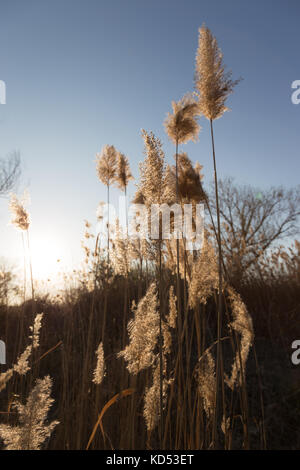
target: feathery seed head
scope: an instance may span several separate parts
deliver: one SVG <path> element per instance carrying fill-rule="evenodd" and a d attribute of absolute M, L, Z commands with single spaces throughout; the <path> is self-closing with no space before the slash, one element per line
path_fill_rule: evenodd
<path fill-rule="evenodd" d="M 233 288 L 228 287 L 228 293 L 234 320 L 230 325 L 232 329 L 239 333 L 241 338 L 240 343 L 240 351 L 236 351 L 236 356 L 232 367 L 231 378 L 226 377 L 225 381 L 230 388 L 233 389 L 236 383 L 241 383 L 242 375 L 242 371 L 245 378 L 245 368 L 249 352 L 254 340 L 254 332 L 252 319 L 246 307 L 239 294 L 235 292 Z"/>
<path fill-rule="evenodd" d="M 0 374 L 0 392 L 6 388 L 6 384 L 9 382 L 13 375 L 13 370 L 12 368 Z"/>
<path fill-rule="evenodd" d="M 198 95 L 200 112 L 209 120 L 214 120 L 220 118 L 228 109 L 225 105 L 227 97 L 232 93 L 235 86 L 240 80 L 232 81 L 231 77 L 232 75 L 231 71 L 225 73 L 225 68 L 223 64 L 223 56 L 221 51 L 218 46 L 216 39 L 204 24 L 199 30 L 199 40 L 196 58 L 196 66 L 195 83 Z"/>
<path fill-rule="evenodd" d="M 27 231 L 29 227 L 30 223 L 30 217 L 24 206 L 24 201 L 19 200 L 15 194 L 12 194 L 10 200 L 9 208 L 13 217 L 11 221 L 11 224 L 15 226 L 18 229 L 22 231 Z"/>
<path fill-rule="evenodd" d="M 131 173 L 129 164 L 128 159 L 125 155 L 120 152 L 117 152 L 116 174 L 115 180 L 117 187 L 123 191 L 125 191 L 128 185 L 129 181 L 133 179 L 133 177 Z"/>
<path fill-rule="evenodd" d="M 33 326 L 30 326 L 30 330 L 32 331 L 32 336 L 29 337 L 32 339 L 32 345 L 33 349 L 35 349 L 39 347 L 39 343 L 40 331 L 42 324 L 42 319 L 44 315 L 45 314 L 41 313 L 36 315 Z"/>
<path fill-rule="evenodd" d="M 163 202 L 165 165 L 164 160 L 164 154 L 161 142 L 152 132 L 148 133 L 144 130 L 142 130 L 142 134 L 144 142 L 146 158 L 140 165 L 140 180 L 139 191 L 143 196 L 146 207 L 150 207 L 153 204 L 159 204 Z"/>
<path fill-rule="evenodd" d="M 129 241 L 127 237 L 125 237 L 121 226 L 117 217 L 115 224 L 115 237 L 113 242 L 112 259 L 112 264 L 116 274 L 123 275 L 127 275 L 130 269 L 131 251 L 129 245 Z"/>
<path fill-rule="evenodd" d="M 196 116 L 199 115 L 199 109 L 198 104 L 190 94 L 186 94 L 179 102 L 172 102 L 173 114 L 168 113 L 164 123 L 165 129 L 169 137 L 175 144 L 186 143 L 190 140 L 196 141 L 200 130 L 200 126 L 196 120 Z"/>
<path fill-rule="evenodd" d="M 172 285 L 169 290 L 169 310 L 168 323 L 171 328 L 176 328 L 177 312 L 177 305 L 176 307 L 177 298 L 174 293 L 174 288 Z"/>
<path fill-rule="evenodd" d="M 145 199 L 140 188 L 137 188 L 137 190 L 134 197 L 132 201 L 133 204 L 145 204 Z"/>
<path fill-rule="evenodd" d="M 148 289 L 145 295 L 139 302 L 135 309 L 133 307 L 134 318 L 129 321 L 128 326 L 128 331 L 130 340 L 130 344 L 122 351 L 118 355 L 118 357 L 123 357 L 127 363 L 127 368 L 130 373 L 136 374 L 142 370 L 149 367 L 154 363 L 155 357 L 154 351 L 157 344 L 157 340 L 159 333 L 159 324 L 158 303 L 156 288 L 155 283 L 152 283 Z"/>
<path fill-rule="evenodd" d="M 205 200 L 205 194 L 202 185 L 202 177 L 200 167 L 202 168 L 198 163 L 194 168 L 192 163 L 187 154 L 184 152 L 179 154 L 178 155 L 178 186 L 180 198 L 185 201 L 192 201 L 196 203 L 200 203 L 201 201 Z"/>
<path fill-rule="evenodd" d="M 25 405 L 18 402 L 14 405 L 17 409 L 19 417 L 19 426 L 12 426 L 4 424 L 0 424 L 0 436 L 3 440 L 5 445 L 5 450 L 40 450 L 46 439 L 50 437 L 51 433 L 58 423 L 58 421 L 54 421 L 49 424 L 46 424 L 47 415 L 54 400 L 50 397 L 52 385 L 52 379 L 48 376 L 43 379 L 38 379 L 35 386 L 31 391 L 28 397 Z"/>
<path fill-rule="evenodd" d="M 215 362 L 209 350 L 200 357 L 198 366 L 197 367 L 197 371 L 198 391 L 204 407 L 205 412 L 208 418 L 212 416 L 214 409 L 215 403 L 216 383 L 215 366 Z"/>
<path fill-rule="evenodd" d="M 207 236 L 205 236 L 202 248 L 199 256 L 193 262 L 191 276 L 189 280 L 189 303 L 192 308 L 196 306 L 197 302 L 206 304 L 208 298 L 218 286 L 218 266 L 216 254 L 212 245 L 207 238 Z"/>
<path fill-rule="evenodd" d="M 32 345 L 29 345 L 19 357 L 17 363 L 13 366 L 13 370 L 19 374 L 20 375 L 26 375 L 26 374 L 30 369 L 29 362 L 29 358 L 31 354 L 32 350 Z"/>
<path fill-rule="evenodd" d="M 153 430 L 157 425 L 159 421 L 160 417 L 160 364 L 157 356 L 155 363 L 152 369 L 152 385 L 146 388 L 144 398 L 144 408 L 143 412 L 146 425 L 148 432 Z M 163 356 L 163 371 L 164 375 L 162 383 L 163 401 L 163 408 L 166 404 L 167 395 L 167 391 L 168 387 L 172 381 L 172 379 L 167 380 L 165 377 L 166 367 L 166 361 Z"/>
<path fill-rule="evenodd" d="M 98 385 L 100 385 L 101 384 L 106 373 L 105 371 L 106 369 L 105 365 L 104 356 L 103 344 L 101 341 L 95 353 L 97 357 L 97 362 L 96 367 L 93 374 L 93 382 Z"/>
<path fill-rule="evenodd" d="M 117 151 L 113 145 L 105 145 L 102 150 L 101 153 L 96 155 L 96 167 L 98 176 L 100 180 L 104 185 L 108 186 L 114 182 L 116 174 L 116 165 Z"/>

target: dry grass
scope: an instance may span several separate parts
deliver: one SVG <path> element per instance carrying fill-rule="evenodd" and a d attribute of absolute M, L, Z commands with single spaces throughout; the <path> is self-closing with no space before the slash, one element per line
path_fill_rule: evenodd
<path fill-rule="evenodd" d="M 54 382 L 52 397 L 56 400 L 50 412 L 50 420 L 60 421 L 46 445 L 50 449 L 85 449 L 101 411 L 114 396 L 129 388 L 134 388 L 136 393 L 122 400 L 116 400 L 101 418 L 105 440 L 98 426 L 89 448 L 122 448 L 127 449 L 158 448 L 160 444 L 157 427 L 148 434 L 143 414 L 145 390 L 152 385 L 151 370 L 144 369 L 136 376 L 131 376 L 126 370 L 124 361 L 117 356 L 123 345 L 123 309 L 119 301 L 123 294 L 123 277 L 117 276 L 109 286 L 107 335 L 104 341 L 105 360 L 107 373 L 100 386 L 92 383 L 96 354 L 99 343 L 99 331 L 93 327 L 89 346 L 86 341 L 90 318 L 87 314 L 93 305 L 93 325 L 101 325 L 104 291 L 99 287 L 96 292 L 82 291 L 61 305 L 36 299 L 36 309 L 44 311 L 43 325 L 41 330 L 39 351 L 36 357 L 38 368 L 35 373 L 42 377 L 49 374 Z M 249 441 L 250 448 L 264 448 L 265 434 L 267 448 L 297 448 L 300 438 L 296 419 L 299 378 L 297 369 L 290 364 L 290 344 L 300 333 L 296 320 L 300 297 L 296 273 L 275 277 L 272 270 L 272 278 L 261 279 L 258 273 L 241 286 L 234 286 L 242 295 L 252 316 L 256 338 L 256 348 L 260 376 L 256 367 L 254 351 L 250 349 L 245 375 L 247 386 Z M 190 310 L 187 322 L 188 344 L 183 340 L 183 367 L 177 364 L 176 330 L 172 333 L 173 345 L 167 364 L 167 376 L 174 378 L 168 390 L 164 409 L 165 423 L 164 447 L 170 449 L 183 448 L 206 449 L 211 445 L 211 421 L 206 412 L 207 405 L 199 388 L 198 363 L 209 347 L 212 358 L 216 358 L 216 325 L 214 296 L 210 296 L 205 304 L 200 304 L 194 310 Z M 1 336 L 8 346 L 7 357 L 16 359 L 27 347 L 32 308 L 31 302 L 17 307 L 1 307 Z M 231 390 L 228 386 L 226 392 L 229 426 L 226 438 L 227 448 L 243 448 L 245 437 L 243 414 L 244 400 L 238 388 Z M 17 425 L 16 416 L 10 406 L 15 394 L 19 395 L 21 401 L 25 400 L 32 386 L 31 371 L 24 378 L 15 373 L 1 394 L 1 421 L 10 425 Z M 140 290 L 146 292 L 146 278 L 140 279 L 140 270 L 132 270 L 129 276 L 129 297 L 138 303 Z M 229 376 L 236 356 L 233 352 L 228 330 L 224 340 L 225 370 Z M 90 354 L 87 360 L 88 377 L 83 388 L 82 383 L 84 377 L 83 362 L 88 350 Z M 182 389 L 182 378 L 177 375 L 180 370 L 189 381 L 189 390 Z M 19 345 L 15 344 L 16 330 L 19 334 L 21 316 L 24 326 Z M 260 387 L 262 386 L 264 409 L 261 404 Z M 165 277 L 171 281 L 170 273 L 165 272 Z M 168 293 L 163 301 L 168 305 Z M 125 332 L 127 345 L 130 339 Z M 220 429 L 220 440 L 224 436 Z M 180 403 L 178 393 L 182 394 Z M 220 425 L 223 418 L 220 414 Z"/>

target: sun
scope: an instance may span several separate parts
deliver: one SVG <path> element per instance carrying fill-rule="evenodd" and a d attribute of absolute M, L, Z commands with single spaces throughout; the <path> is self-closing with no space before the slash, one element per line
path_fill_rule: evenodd
<path fill-rule="evenodd" d="M 57 278 L 60 272 L 64 269 L 65 263 L 65 252 L 63 244 L 59 239 L 55 239 L 52 237 L 40 237 L 38 238 L 34 237 L 30 247 L 30 253 L 32 265 L 33 278 L 36 280 L 52 280 Z"/>

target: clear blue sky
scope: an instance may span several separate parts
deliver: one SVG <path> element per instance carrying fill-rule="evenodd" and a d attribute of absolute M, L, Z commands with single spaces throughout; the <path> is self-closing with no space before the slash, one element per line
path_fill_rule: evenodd
<path fill-rule="evenodd" d="M 244 77 L 227 104 L 233 109 L 215 124 L 219 176 L 232 175 L 240 182 L 263 187 L 282 184 L 290 187 L 299 183 L 299 138 L 300 106 L 291 104 L 291 82 L 300 78 L 299 57 L 300 30 L 299 26 L 300 4 L 298 0 L 180 0 L 0 0 L 0 80 L 5 80 L 7 88 L 7 105 L 0 105 L 0 156 L 19 149 L 22 158 L 23 172 L 20 190 L 27 186 L 31 195 L 32 241 L 48 251 L 52 243 L 59 246 L 60 255 L 76 262 L 81 253 L 80 244 L 84 218 L 95 223 L 95 211 L 99 201 L 105 199 L 105 191 L 95 175 L 95 155 L 104 144 L 113 144 L 129 157 L 134 175 L 138 177 L 138 164 L 143 158 L 143 145 L 139 129 L 151 130 L 162 139 L 168 162 L 172 160 L 173 148 L 166 138 L 162 124 L 172 100 L 179 100 L 185 92 L 193 90 L 194 67 L 199 28 L 204 21 L 215 35 L 224 54 L 224 61 L 233 72 L 233 77 Z M 15 260 L 21 253 L 20 235 L 9 225 L 7 200 L 0 202 L 0 254 Z M 207 121 L 201 119 L 203 127 L 198 144 L 189 144 L 185 147 L 193 161 L 198 160 L 204 167 L 205 182 L 212 179 L 210 139 Z"/>

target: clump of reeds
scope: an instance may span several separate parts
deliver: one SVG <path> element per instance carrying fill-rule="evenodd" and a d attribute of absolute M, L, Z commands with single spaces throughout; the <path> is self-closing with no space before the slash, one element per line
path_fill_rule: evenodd
<path fill-rule="evenodd" d="M 205 235 L 201 251 L 197 258 L 192 263 L 191 275 L 189 279 L 189 304 L 192 308 L 196 307 L 197 303 L 206 304 L 209 297 L 217 290 L 219 285 L 218 274 L 218 266 L 216 254 L 212 244 Z"/>
<path fill-rule="evenodd" d="M 134 316 L 128 323 L 129 345 L 122 351 L 118 353 L 118 357 L 123 357 L 127 363 L 127 368 L 130 373 L 134 375 L 138 374 L 141 370 L 152 368 L 152 385 L 146 388 L 144 398 L 144 416 L 147 428 L 149 432 L 155 428 L 162 414 L 161 397 L 165 404 L 167 388 L 171 381 L 167 377 L 167 366 L 166 357 L 171 351 L 172 337 L 170 331 L 171 328 L 175 328 L 177 313 L 174 294 L 174 289 L 170 289 L 170 308 L 166 321 L 162 320 L 161 328 L 162 332 L 162 345 L 160 345 L 160 316 L 158 310 L 159 305 L 156 287 L 156 283 L 152 283 L 144 296 L 139 302 L 137 306 L 133 305 L 132 309 Z M 161 351 L 162 355 L 160 357 L 160 347 L 162 346 Z M 162 360 L 162 370 L 161 367 L 161 358 Z"/>
<path fill-rule="evenodd" d="M 5 389 L 6 385 L 12 377 L 14 372 L 15 372 L 21 376 L 25 376 L 31 367 L 29 361 L 31 355 L 33 351 L 39 347 L 39 342 L 41 323 L 44 314 L 42 313 L 36 315 L 33 326 L 29 327 L 32 333 L 32 335 L 28 337 L 31 339 L 31 342 L 19 356 L 16 363 L 12 367 L 6 371 L 0 374 L 0 392 Z"/>
<path fill-rule="evenodd" d="M 176 196 L 177 205 L 180 201 L 179 174 L 179 161 L 178 148 L 179 144 L 186 143 L 191 140 L 196 141 L 200 128 L 196 118 L 199 113 L 199 109 L 198 104 L 192 95 L 187 94 L 178 102 L 172 102 L 173 114 L 168 113 L 165 123 L 165 129 L 169 137 L 175 145 L 175 184 L 176 188 L 175 192 Z M 177 304 L 179 315 L 179 322 L 181 325 L 181 304 L 180 281 L 180 260 L 179 237 L 177 233 L 176 244 L 176 268 L 177 283 L 176 287 L 177 293 Z"/>
<path fill-rule="evenodd" d="M 171 329 L 176 327 L 177 310 L 176 307 L 176 299 L 174 296 L 174 287 L 170 288 L 169 301 L 169 312 L 166 321 L 162 321 L 162 334 L 163 338 L 162 347 L 162 355 L 158 354 L 154 355 L 154 361 L 152 365 L 152 385 L 145 389 L 144 400 L 144 406 L 143 413 L 145 420 L 148 433 L 154 430 L 159 421 L 163 422 L 162 413 L 166 405 L 167 399 L 167 391 L 169 386 L 173 381 L 173 377 L 168 378 L 167 363 L 167 358 L 171 353 L 172 340 Z"/>
<path fill-rule="evenodd" d="M 152 366 L 155 360 L 155 350 L 159 333 L 159 325 L 158 302 L 156 287 L 155 283 L 152 283 L 149 287 L 144 297 L 139 302 L 137 306 L 133 305 L 132 311 L 133 309 L 134 318 L 129 321 L 128 326 L 128 331 L 130 342 L 128 346 L 122 351 L 118 353 L 118 357 L 123 357 L 127 363 L 127 368 L 129 372 L 135 375 L 144 369 Z"/>
<path fill-rule="evenodd" d="M 54 400 L 50 397 L 52 385 L 52 380 L 48 375 L 43 379 L 38 379 L 35 386 L 31 391 L 27 399 L 26 404 L 22 404 L 18 402 L 13 403 L 19 415 L 19 425 L 15 426 L 4 424 L 0 424 L 0 437 L 4 442 L 5 450 L 40 450 L 45 442 L 50 436 L 55 427 L 59 424 L 57 420 L 47 424 L 46 420 L 49 410 Z"/>

